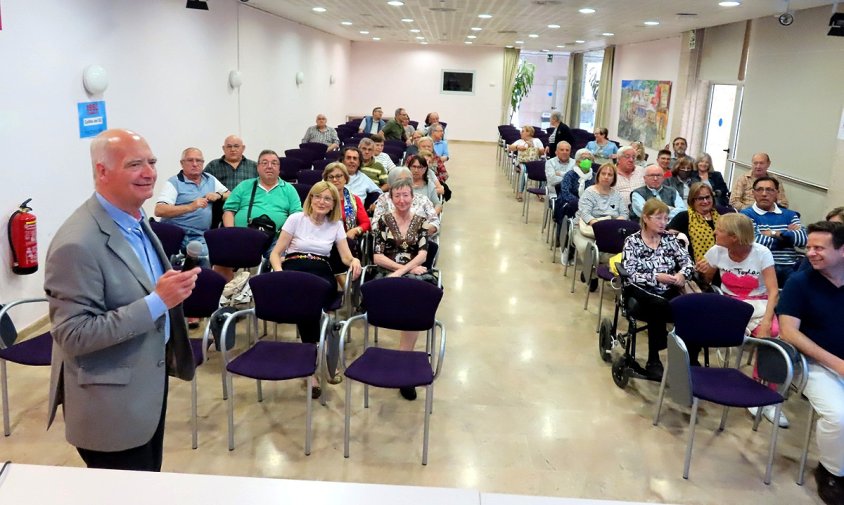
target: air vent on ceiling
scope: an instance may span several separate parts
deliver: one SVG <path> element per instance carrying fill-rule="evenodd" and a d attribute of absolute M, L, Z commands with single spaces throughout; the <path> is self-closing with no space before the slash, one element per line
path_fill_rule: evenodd
<path fill-rule="evenodd" d="M 387 26 L 383 25 L 375 25 L 371 28 L 380 29 L 384 29 L 388 28 Z"/>
<path fill-rule="evenodd" d="M 496 33 L 500 34 L 514 34 L 519 33 L 515 30 L 501 30 Z"/>
<path fill-rule="evenodd" d="M 547 5 L 561 5 L 563 2 L 560 0 L 535 0 L 532 2 L 536 5 L 542 6 Z"/>
<path fill-rule="evenodd" d="M 432 7 L 428 10 L 438 12 L 456 12 L 457 9 L 448 7 Z"/>
<path fill-rule="evenodd" d="M 676 15 L 682 17 L 691 17 L 699 15 L 696 13 L 681 12 L 676 14 Z"/>

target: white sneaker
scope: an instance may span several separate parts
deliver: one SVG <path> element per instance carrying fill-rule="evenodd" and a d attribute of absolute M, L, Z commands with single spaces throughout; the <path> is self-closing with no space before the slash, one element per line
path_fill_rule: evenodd
<path fill-rule="evenodd" d="M 763 407 L 762 413 L 764 418 L 773 424 L 776 411 L 776 407 L 773 405 Z M 785 412 L 780 411 L 779 426 L 781 428 L 789 428 L 790 424 L 784 413 Z M 758 408 L 756 407 L 748 407 L 748 412 L 755 418 Z"/>
<path fill-rule="evenodd" d="M 249 270 L 244 270 L 237 273 L 233 279 L 224 286 L 223 295 L 228 298 L 231 298 L 242 290 L 248 281 L 250 274 Z"/>

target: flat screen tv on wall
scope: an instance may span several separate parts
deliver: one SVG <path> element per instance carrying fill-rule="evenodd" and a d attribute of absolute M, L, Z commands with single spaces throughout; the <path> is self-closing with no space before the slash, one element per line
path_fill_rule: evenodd
<path fill-rule="evenodd" d="M 442 70 L 441 77 L 441 93 L 452 94 L 474 94 L 474 83 L 475 71 L 447 70 Z"/>

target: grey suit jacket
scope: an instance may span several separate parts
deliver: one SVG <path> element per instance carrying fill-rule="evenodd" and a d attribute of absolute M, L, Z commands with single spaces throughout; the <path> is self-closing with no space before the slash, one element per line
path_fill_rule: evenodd
<path fill-rule="evenodd" d="M 170 310 L 171 336 L 165 350 L 164 339 L 165 318 L 152 319 L 143 297 L 152 292 L 154 288 L 132 248 L 94 195 L 69 217 L 52 240 L 46 258 L 45 289 L 49 302 L 52 325 L 53 344 L 48 424 L 52 424 L 59 404 L 63 404 L 67 440 L 74 446 L 97 451 L 119 451 L 143 445 L 151 439 L 159 421 L 164 398 L 165 364 L 169 373 L 185 380 L 193 378 L 194 365 L 181 306 Z M 156 236 L 145 221 L 143 225 L 166 271 L 170 265 Z"/>

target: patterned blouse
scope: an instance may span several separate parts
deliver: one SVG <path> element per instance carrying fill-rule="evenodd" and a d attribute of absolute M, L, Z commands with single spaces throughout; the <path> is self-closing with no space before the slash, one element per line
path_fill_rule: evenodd
<path fill-rule="evenodd" d="M 413 214 L 405 236 L 402 236 L 395 218 L 391 212 L 381 216 L 378 221 L 377 232 L 374 238 L 374 254 L 382 254 L 393 261 L 403 265 L 409 262 L 422 250 L 427 250 L 427 233 L 425 227 L 425 219 Z"/>
<path fill-rule="evenodd" d="M 694 272 L 694 266 L 685 248 L 681 246 L 673 235 L 662 235 L 658 245 L 654 250 L 645 244 L 640 231 L 626 238 L 623 250 L 623 267 L 630 275 L 631 282 L 657 294 L 664 294 L 671 286 L 656 281 L 657 273 L 663 273 L 673 275 L 681 271 L 686 279 L 690 279 Z"/>

